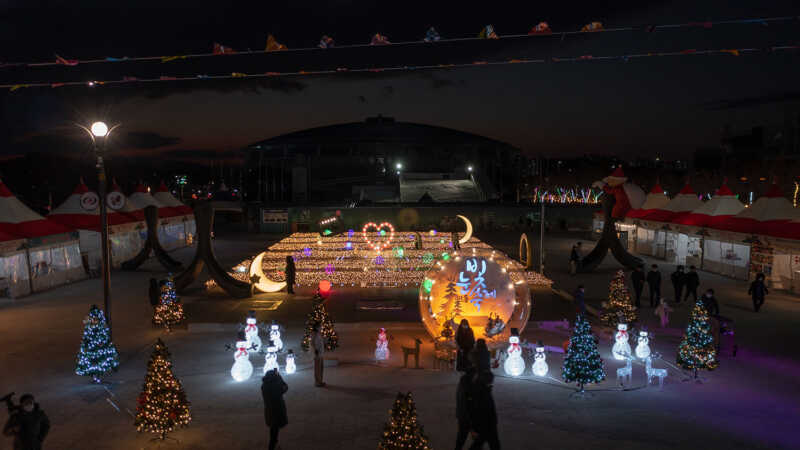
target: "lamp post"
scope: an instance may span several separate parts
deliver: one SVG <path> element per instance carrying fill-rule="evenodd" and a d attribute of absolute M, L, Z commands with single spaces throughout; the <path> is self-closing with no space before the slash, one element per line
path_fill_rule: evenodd
<path fill-rule="evenodd" d="M 107 192 L 107 181 L 105 172 L 103 156 L 104 156 L 106 140 L 110 134 L 118 125 L 110 128 L 102 121 L 98 121 L 93 123 L 89 128 L 81 127 L 87 131 L 91 138 L 96 158 L 96 167 L 98 175 L 98 191 L 100 208 L 101 232 L 102 268 L 103 287 L 104 309 L 109 330 L 111 336 L 112 325 L 110 309 L 110 252 L 108 238 L 108 223 L 106 198 Z"/>

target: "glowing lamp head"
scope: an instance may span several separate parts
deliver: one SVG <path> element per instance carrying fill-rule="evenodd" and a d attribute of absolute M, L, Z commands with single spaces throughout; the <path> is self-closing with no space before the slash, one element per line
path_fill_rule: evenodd
<path fill-rule="evenodd" d="M 400 170 L 400 169 L 404 168 L 403 167 L 402 163 L 397 163 L 396 165 L 396 169 Z"/>
<path fill-rule="evenodd" d="M 103 121 L 99 121 L 91 124 L 90 130 L 93 136 L 98 137 L 105 137 L 108 133 L 108 127 Z"/>
<path fill-rule="evenodd" d="M 330 292 L 332 286 L 330 281 L 326 280 L 321 280 L 319 283 L 319 289 L 322 294 Z"/>
<path fill-rule="evenodd" d="M 467 166 L 467 170 L 468 172 L 472 172 L 473 171 L 473 167 L 470 165 L 471 166 Z"/>

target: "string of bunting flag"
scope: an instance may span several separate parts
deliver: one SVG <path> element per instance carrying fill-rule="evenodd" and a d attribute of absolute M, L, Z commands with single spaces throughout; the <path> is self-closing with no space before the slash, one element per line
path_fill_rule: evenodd
<path fill-rule="evenodd" d="M 150 83 L 207 80 L 252 79 L 275 77 L 309 76 L 410 71 L 457 69 L 461 68 L 499 66 L 525 64 L 566 63 L 583 62 L 616 61 L 626 62 L 636 59 L 656 57 L 730 55 L 735 56 L 759 53 L 767 54 L 800 49 L 800 45 L 776 45 L 763 48 L 754 47 L 714 49 L 689 49 L 674 51 L 653 52 L 617 55 L 584 55 L 561 57 L 511 59 L 499 61 L 477 61 L 466 63 L 392 66 L 350 69 L 342 67 L 334 69 L 321 70 L 251 73 L 232 72 L 228 74 L 184 76 L 171 76 L 163 75 L 156 78 L 140 78 L 127 76 L 117 80 L 68 81 L 62 82 L 10 83 L 0 84 L 0 89 L 8 89 L 12 92 L 25 88 L 80 86 L 94 87 L 108 85 L 119 85 L 129 83 Z"/>
<path fill-rule="evenodd" d="M 291 49 L 277 41 L 276 36 L 268 35 L 265 50 L 255 50 L 237 51 L 230 47 L 217 43 L 213 43 L 212 52 L 166 56 L 116 57 L 92 58 L 83 60 L 77 59 L 68 59 L 55 54 L 55 61 L 32 62 L 0 63 L 0 69 L 11 67 L 43 67 L 60 65 L 67 66 L 76 66 L 80 64 L 89 64 L 127 62 L 147 62 L 158 61 L 165 63 L 195 58 L 200 58 L 231 54 L 245 55 L 262 54 L 276 51 L 305 52 L 336 48 L 355 48 L 385 45 L 399 46 L 438 42 L 460 42 L 487 39 L 518 39 L 554 35 L 564 37 L 570 35 L 589 33 L 607 33 L 631 31 L 643 31 L 649 33 L 666 30 L 674 30 L 684 28 L 712 28 L 716 26 L 752 24 L 767 26 L 772 23 L 800 20 L 800 16 L 782 16 L 774 17 L 703 21 L 655 25 L 641 25 L 607 28 L 600 22 L 590 22 L 578 30 L 554 32 L 547 22 L 540 22 L 524 34 L 498 35 L 493 25 L 485 25 L 477 36 L 454 38 L 442 38 L 433 26 L 428 29 L 423 40 L 391 42 L 387 36 L 376 33 L 367 44 L 336 45 L 332 36 L 323 35 L 317 46 Z"/>

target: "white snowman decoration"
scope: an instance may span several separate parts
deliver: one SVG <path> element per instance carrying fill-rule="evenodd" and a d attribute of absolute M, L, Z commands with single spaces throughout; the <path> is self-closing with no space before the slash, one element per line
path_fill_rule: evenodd
<path fill-rule="evenodd" d="M 381 328 L 379 331 L 376 343 L 375 356 L 376 361 L 383 361 L 388 360 L 390 356 L 390 352 L 388 346 L 388 338 L 385 329 Z"/>
<path fill-rule="evenodd" d="M 235 348 L 234 359 L 235 361 L 231 369 L 231 375 L 234 380 L 238 382 L 244 381 L 250 378 L 253 372 L 253 366 L 249 359 L 248 348 L 248 341 L 240 335 L 240 339 L 236 343 Z"/>
<path fill-rule="evenodd" d="M 628 325 L 620 322 L 617 326 L 618 330 L 615 336 L 616 341 L 612 348 L 612 353 L 615 359 L 620 360 L 625 360 L 631 353 L 631 348 L 629 342 L 629 336 L 627 331 Z"/>
<path fill-rule="evenodd" d="M 636 356 L 641 359 L 645 359 L 651 355 L 651 351 L 649 345 L 649 339 L 647 331 L 639 331 L 638 343 L 635 350 Z"/>
<path fill-rule="evenodd" d="M 534 359 L 534 363 L 532 367 L 532 371 L 535 376 L 543 377 L 547 375 L 549 368 L 548 364 L 546 363 L 546 359 L 545 348 L 540 341 L 536 347 L 535 352 Z"/>
<path fill-rule="evenodd" d="M 274 320 L 270 327 L 270 332 L 269 336 L 277 350 L 275 351 L 280 352 L 283 348 L 283 344 L 281 339 L 280 326 Z"/>
<path fill-rule="evenodd" d="M 277 348 L 271 340 L 266 348 L 265 364 L 263 370 L 264 375 L 269 371 L 275 369 L 279 369 L 278 361 L 277 356 Z"/>
<path fill-rule="evenodd" d="M 522 350 L 519 344 L 519 337 L 516 329 L 512 329 L 510 338 L 509 339 L 509 346 L 507 350 L 507 356 L 504 365 L 504 370 L 507 375 L 516 377 L 521 375 L 525 369 L 525 362 L 522 357 Z"/>
<path fill-rule="evenodd" d="M 244 331 L 248 342 L 248 348 L 251 348 L 254 352 L 259 352 L 262 346 L 262 342 L 259 336 L 258 328 L 257 323 L 254 312 L 251 311 L 246 320 L 246 323 Z"/>
<path fill-rule="evenodd" d="M 286 356 L 286 360 L 285 371 L 287 374 L 292 374 L 296 372 L 296 367 L 295 356 L 292 350 L 290 349 L 287 354 Z"/>

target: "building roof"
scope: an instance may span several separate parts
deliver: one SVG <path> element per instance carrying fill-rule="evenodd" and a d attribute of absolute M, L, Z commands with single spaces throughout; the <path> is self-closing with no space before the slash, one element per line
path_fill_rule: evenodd
<path fill-rule="evenodd" d="M 163 217 L 173 217 L 189 215 L 193 215 L 193 210 L 182 203 L 170 193 L 165 183 L 162 181 L 157 191 L 153 196 L 155 200 L 165 206 L 159 209 L 159 214 Z"/>
<path fill-rule="evenodd" d="M 399 122 L 390 117 L 377 116 L 369 118 L 362 122 L 354 122 L 317 127 L 288 133 L 252 144 L 249 148 L 254 149 L 288 145 L 317 145 L 321 143 L 332 144 L 340 144 L 378 142 L 411 143 L 424 143 L 459 145 L 472 145 L 479 144 L 506 147 L 510 149 L 517 149 L 509 144 L 486 137 L 445 127 L 408 122 Z"/>
<path fill-rule="evenodd" d="M 81 196 L 90 191 L 81 179 L 73 192 L 65 201 L 51 212 L 47 217 L 52 220 L 74 229 L 83 230 L 100 231 L 101 225 L 99 207 L 89 211 L 85 210 L 81 205 Z M 109 226 L 135 222 L 137 221 L 134 217 L 108 209 L 107 213 Z"/>
<path fill-rule="evenodd" d="M 678 224 L 702 227 L 707 227 L 716 228 L 720 226 L 733 216 L 740 213 L 744 209 L 744 205 L 740 202 L 726 184 L 723 184 L 717 191 L 712 199 L 689 213 L 681 214 L 673 218 L 672 222 Z"/>
<path fill-rule="evenodd" d="M 632 209 L 627 212 L 626 217 L 633 218 L 641 218 L 654 211 L 665 207 L 670 201 L 669 197 L 664 192 L 660 184 L 656 183 L 656 184 L 647 195 L 645 201 L 641 207 L 637 209 Z"/>
<path fill-rule="evenodd" d="M 677 195 L 662 208 L 657 208 L 641 217 L 641 219 L 646 220 L 660 222 L 669 222 L 679 214 L 692 211 L 697 208 L 704 205 L 698 196 L 688 183 L 687 183 Z"/>
<path fill-rule="evenodd" d="M 788 199 L 784 197 L 777 184 L 773 184 L 768 192 L 738 214 L 715 228 L 749 234 L 770 234 L 774 230 L 780 230 L 786 228 L 780 224 L 800 218 L 800 210 L 796 209 Z"/>

